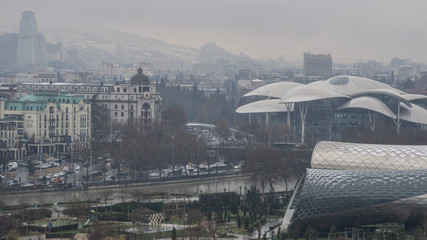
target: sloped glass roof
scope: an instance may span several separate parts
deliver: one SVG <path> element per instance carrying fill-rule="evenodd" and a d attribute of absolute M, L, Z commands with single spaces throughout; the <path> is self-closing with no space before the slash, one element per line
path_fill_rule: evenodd
<path fill-rule="evenodd" d="M 427 146 L 423 145 L 392 145 L 351 143 L 339 142 L 322 141 L 317 143 L 313 150 L 311 162 L 311 167 L 318 169 L 360 170 L 398 170 L 421 169 L 427 169 Z"/>
<path fill-rule="evenodd" d="M 307 169 L 306 177 L 298 198 L 297 206 L 293 217 L 293 221 L 314 217 L 327 214 L 373 206 L 380 204 L 391 203 L 407 204 L 409 206 L 427 205 L 427 170 L 378 170 L 366 171 L 336 170 L 314 169 Z"/>

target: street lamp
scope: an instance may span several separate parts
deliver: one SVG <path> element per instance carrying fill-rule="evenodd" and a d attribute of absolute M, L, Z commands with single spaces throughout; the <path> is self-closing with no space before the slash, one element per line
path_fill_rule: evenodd
<path fill-rule="evenodd" d="M 172 149 L 173 147 L 172 152 L 172 175 L 174 178 L 175 174 L 175 149 L 174 145 L 175 139 L 175 133 L 173 133 L 172 138 L 173 142 L 172 140 Z"/>
<path fill-rule="evenodd" d="M 119 135 L 120 137 L 120 142 L 119 153 L 120 157 L 119 155 L 118 168 L 118 174 L 117 178 L 119 182 L 120 180 L 120 168 L 121 162 L 122 146 L 123 138 L 121 133 L 117 131 L 114 131 L 114 133 Z M 116 138 L 115 138 L 116 140 L 118 139 Z"/>

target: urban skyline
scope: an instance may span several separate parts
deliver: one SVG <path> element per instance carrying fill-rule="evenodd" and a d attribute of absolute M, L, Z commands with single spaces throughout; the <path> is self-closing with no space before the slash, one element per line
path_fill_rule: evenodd
<path fill-rule="evenodd" d="M 0 12 L 1 32 L 17 32 L 16 22 L 19 20 L 20 12 L 27 10 L 35 11 L 39 24 L 39 32 L 46 32 L 65 26 L 69 29 L 82 28 L 109 28 L 146 37 L 153 38 L 188 47 L 197 48 L 208 42 L 214 42 L 226 50 L 237 54 L 243 52 L 254 58 L 271 59 L 282 57 L 287 61 L 302 63 L 303 52 L 332 54 L 335 63 L 348 63 L 373 59 L 387 63 L 392 57 L 410 58 L 416 61 L 426 61 L 426 56 L 421 49 L 427 37 L 421 30 L 425 16 L 421 13 L 427 4 L 419 0 L 409 4 L 398 1 L 388 1 L 386 6 L 381 2 L 360 1 L 342 2 L 334 1 L 318 2 L 312 1 L 295 3 L 288 1 L 273 1 L 263 4 L 252 1 L 233 1 L 232 3 L 221 1 L 201 3 L 190 0 L 183 2 L 164 1 L 160 3 L 154 1 L 142 2 L 129 0 L 124 3 L 106 3 L 98 1 L 69 3 L 22 1 L 17 2 L 6 0 Z M 59 9 L 53 12 L 49 9 Z"/>

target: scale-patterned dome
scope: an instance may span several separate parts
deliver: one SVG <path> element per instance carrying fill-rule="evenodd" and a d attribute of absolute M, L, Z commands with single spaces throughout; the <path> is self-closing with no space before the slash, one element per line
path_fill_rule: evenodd
<path fill-rule="evenodd" d="M 144 85 L 150 84 L 150 80 L 143 72 L 142 68 L 139 68 L 136 75 L 135 73 L 135 75 L 131 77 L 130 82 L 131 84 Z"/>

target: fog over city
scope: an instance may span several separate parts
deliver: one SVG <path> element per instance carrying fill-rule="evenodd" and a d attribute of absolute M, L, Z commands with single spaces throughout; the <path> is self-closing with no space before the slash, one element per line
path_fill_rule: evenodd
<path fill-rule="evenodd" d="M 171 44 L 200 49 L 203 44 L 213 42 L 228 51 L 237 54 L 243 52 L 253 58 L 266 59 L 275 59 L 282 56 L 286 61 L 302 63 L 303 52 L 332 53 L 335 63 L 351 63 L 356 61 L 373 59 L 388 62 L 392 57 L 410 58 L 416 61 L 427 61 L 427 56 L 424 45 L 427 40 L 427 33 L 425 29 L 427 2 L 422 0 L 406 1 L 364 1 L 317 1 L 313 0 L 303 1 L 227 1 L 223 0 L 209 1 L 188 0 L 180 1 L 169 0 L 159 1 L 154 0 L 144 1 L 135 0 L 115 1 L 91 0 L 60 1 L 50 0 L 43 1 L 25 0 L 2 0 L 0 4 L 0 33 L 17 32 L 22 11 L 28 10 L 36 12 L 38 31 L 47 36 L 47 40 L 53 41 L 56 39 L 49 39 L 49 34 L 58 29 L 112 29 L 145 37 L 166 41 Z"/>

